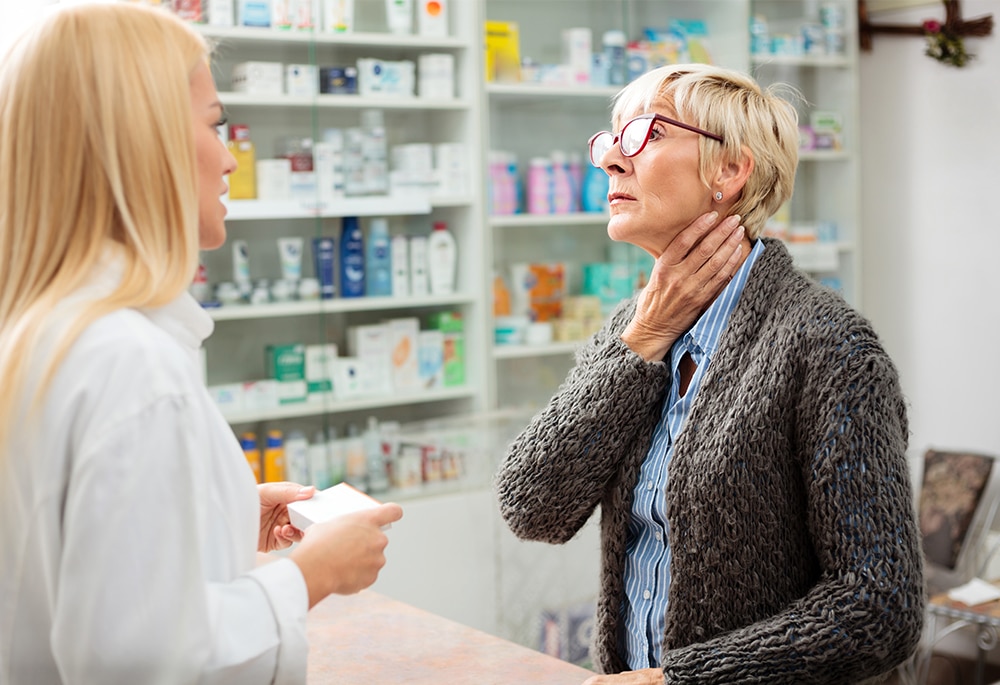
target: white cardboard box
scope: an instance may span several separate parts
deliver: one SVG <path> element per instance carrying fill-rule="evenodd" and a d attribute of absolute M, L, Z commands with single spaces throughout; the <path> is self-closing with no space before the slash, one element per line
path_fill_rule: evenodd
<path fill-rule="evenodd" d="M 330 488 L 318 492 L 309 500 L 292 502 L 287 505 L 291 524 L 300 530 L 305 530 L 311 525 L 331 520 L 339 516 L 355 512 L 378 507 L 381 503 L 346 483 L 341 483 Z"/>

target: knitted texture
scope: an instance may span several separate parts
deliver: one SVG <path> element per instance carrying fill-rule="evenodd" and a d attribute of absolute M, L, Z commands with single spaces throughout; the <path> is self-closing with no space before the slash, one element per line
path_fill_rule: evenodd
<path fill-rule="evenodd" d="M 666 683 L 853 683 L 887 672 L 913 652 L 923 623 L 922 560 L 906 457 L 907 420 L 896 371 L 868 322 L 835 294 L 794 269 L 782 243 L 765 238 L 766 248 L 754 267 L 674 448 L 665 495 L 672 560 L 662 664 Z M 560 543 L 570 540 L 601 505 L 602 565 L 593 657 L 602 673 L 629 670 L 620 650 L 627 532 L 633 489 L 661 410 L 670 371 L 664 362 L 646 362 L 626 347 L 619 336 L 635 311 L 635 299 L 621 304 L 605 327 L 584 346 L 562 387 L 512 444 L 494 478 L 501 513 L 514 534 L 526 539 Z"/>

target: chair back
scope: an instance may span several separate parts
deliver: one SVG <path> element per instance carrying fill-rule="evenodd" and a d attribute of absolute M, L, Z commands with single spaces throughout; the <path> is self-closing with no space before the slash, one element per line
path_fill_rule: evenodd
<path fill-rule="evenodd" d="M 985 539 L 996 515 L 1000 497 L 1000 468 L 994 468 L 994 458 L 990 455 L 930 449 L 925 453 L 923 483 L 919 498 L 919 519 L 929 592 L 933 594 L 964 583 L 971 579 L 979 569 L 985 550 Z"/>

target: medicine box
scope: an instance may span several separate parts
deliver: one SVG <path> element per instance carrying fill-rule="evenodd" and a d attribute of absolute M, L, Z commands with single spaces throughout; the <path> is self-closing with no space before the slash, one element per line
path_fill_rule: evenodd
<path fill-rule="evenodd" d="M 309 97 L 316 95 L 319 90 L 319 77 L 317 65 L 299 64 L 285 65 L 285 86 L 288 96 Z"/>
<path fill-rule="evenodd" d="M 420 55 L 418 59 L 418 95 L 422 98 L 451 99 L 455 98 L 454 77 L 455 67 L 454 56 L 450 54 L 429 53 Z"/>
<path fill-rule="evenodd" d="M 413 97 L 415 90 L 415 63 L 408 60 L 392 61 L 369 58 L 362 58 L 357 61 L 358 81 L 358 91 L 361 96 L 378 95 L 386 95 L 404 97 Z"/>
<path fill-rule="evenodd" d="M 231 88 L 235 92 L 258 95 L 280 95 L 284 94 L 283 83 L 282 64 L 277 62 L 267 62 L 254 61 L 239 63 L 233 66 L 231 74 Z"/>
<path fill-rule="evenodd" d="M 392 379 L 393 389 L 397 391 L 414 391 L 420 387 L 418 360 L 418 346 L 419 320 L 414 317 L 392 319 L 387 322 L 390 334 Z"/>
<path fill-rule="evenodd" d="M 269 378 L 278 382 L 277 391 L 279 405 L 305 401 L 308 395 L 307 384 L 305 378 L 305 346 L 301 344 L 292 344 L 288 345 L 267 345 L 265 352 L 266 369 Z"/>
<path fill-rule="evenodd" d="M 307 345 L 305 349 L 305 379 L 307 383 L 307 392 L 312 397 L 332 396 L 334 371 L 333 364 L 338 354 L 337 346 L 331 342 L 325 344 Z"/>
<path fill-rule="evenodd" d="M 330 488 L 317 492 L 311 499 L 289 503 L 287 507 L 291 524 L 301 531 L 314 524 L 329 521 L 343 515 L 378 507 L 381 503 L 346 483 L 341 483 Z"/>
<path fill-rule="evenodd" d="M 319 89 L 322 94 L 358 94 L 358 69 L 353 66 L 329 66 L 319 68 Z"/>
<path fill-rule="evenodd" d="M 389 395 L 392 391 L 391 356 L 392 352 L 390 327 L 386 324 L 372 324 L 348 327 L 348 353 L 362 362 L 363 368 L 361 383 L 362 392 L 366 395 Z"/>
<path fill-rule="evenodd" d="M 444 333 L 437 330 L 425 330 L 419 332 L 417 340 L 418 353 L 418 373 L 421 386 L 426 389 L 434 389 L 442 387 L 444 382 L 443 367 Z"/>

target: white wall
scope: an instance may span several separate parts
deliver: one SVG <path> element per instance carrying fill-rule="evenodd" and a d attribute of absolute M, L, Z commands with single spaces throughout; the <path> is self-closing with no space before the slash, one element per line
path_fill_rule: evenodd
<path fill-rule="evenodd" d="M 909 403 L 910 455 L 919 474 L 918 460 L 928 446 L 970 449 L 1000 455 L 1000 253 L 1000 35 L 1000 3 L 995 0 L 963 0 L 963 17 L 972 18 L 992 13 L 997 24 L 991 37 L 966 40 L 967 49 L 978 57 L 961 70 L 923 56 L 924 38 L 875 35 L 873 51 L 861 57 L 862 209 L 863 233 L 863 307 L 897 364 Z M 875 21 L 918 24 L 927 18 L 944 19 L 943 5 L 880 14 Z"/>

